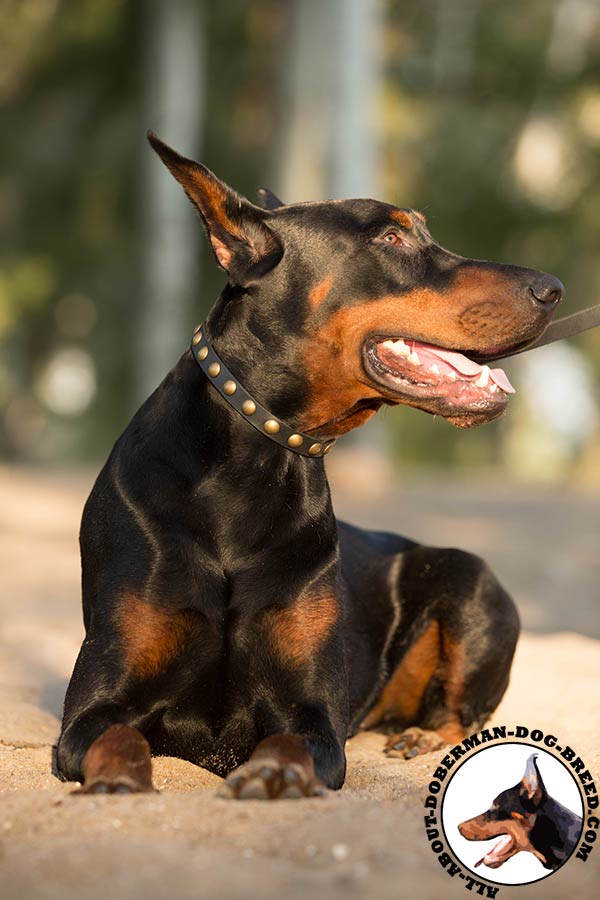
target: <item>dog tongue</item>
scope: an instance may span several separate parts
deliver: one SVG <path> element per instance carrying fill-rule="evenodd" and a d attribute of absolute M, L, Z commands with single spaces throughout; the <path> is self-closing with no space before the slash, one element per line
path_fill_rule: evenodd
<path fill-rule="evenodd" d="M 435 356 L 449 365 L 460 373 L 469 377 L 479 375 L 482 371 L 483 367 L 459 352 L 448 350 L 431 345 L 422 345 L 431 355 Z M 516 393 L 504 371 L 499 368 L 490 370 L 490 377 L 494 383 L 507 393 Z"/>
<path fill-rule="evenodd" d="M 490 376 L 494 383 L 507 393 L 516 393 L 516 392 L 503 369 L 500 368 L 490 369 Z"/>
<path fill-rule="evenodd" d="M 448 350 L 430 345 L 425 345 L 428 352 L 444 361 L 462 374 L 469 376 L 478 375 L 482 367 L 478 364 L 459 352 Z"/>
<path fill-rule="evenodd" d="M 499 853 L 510 843 L 512 839 L 510 835 L 507 834 L 502 836 L 500 840 L 494 845 L 492 849 L 474 865 L 477 867 L 482 864 L 488 864 L 491 862 L 497 862 Z"/>

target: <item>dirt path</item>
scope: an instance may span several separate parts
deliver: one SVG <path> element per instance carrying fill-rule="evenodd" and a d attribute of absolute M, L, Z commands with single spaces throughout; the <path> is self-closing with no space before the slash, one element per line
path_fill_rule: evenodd
<path fill-rule="evenodd" d="M 307 895 L 331 898 L 423 898 L 464 896 L 464 884 L 449 878 L 437 863 L 422 833 L 422 800 L 438 754 L 404 762 L 383 757 L 381 736 L 366 734 L 348 743 L 349 778 L 342 792 L 317 801 L 286 801 L 275 804 L 227 802 L 213 796 L 219 779 L 187 763 L 167 758 L 156 761 L 156 783 L 162 792 L 156 796 L 83 798 L 71 796 L 72 786 L 60 784 L 50 773 L 51 746 L 56 736 L 62 695 L 81 638 L 76 531 L 89 476 L 51 476 L 8 468 L 0 469 L 0 894 L 3 900 L 103 900 L 107 892 L 112 900 L 176 900 L 180 898 L 299 898 Z M 597 778 L 600 773 L 600 725 L 597 702 L 600 643 L 575 632 L 541 634 L 527 633 L 520 644 L 509 691 L 494 718 L 495 724 L 526 724 L 558 735 L 577 749 Z M 575 893 L 582 900 L 596 896 L 600 867 L 600 849 L 584 864 L 575 860 L 547 881 L 525 888 L 528 896 L 561 899 Z M 515 562 L 503 575 L 509 580 L 527 569 L 527 550 L 522 533 L 523 514 L 515 496 L 515 527 L 511 556 L 506 545 L 499 549 Z M 539 505 L 539 521 L 531 519 L 532 539 L 560 514 L 551 499 Z M 591 555 L 581 574 L 581 590 L 586 598 L 599 562 Z M 427 537 L 427 489 L 410 499 L 421 504 L 421 537 Z M 470 529 L 468 502 L 462 523 L 458 509 L 452 525 L 457 534 Z M 568 606 L 577 599 L 578 582 L 572 582 Z M 585 615 L 594 616 L 591 592 Z"/>

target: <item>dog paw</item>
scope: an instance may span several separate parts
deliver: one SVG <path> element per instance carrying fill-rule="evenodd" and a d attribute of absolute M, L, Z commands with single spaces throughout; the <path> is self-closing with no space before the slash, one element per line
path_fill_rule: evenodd
<path fill-rule="evenodd" d="M 152 793 L 156 792 L 154 788 L 151 784 L 133 779 L 126 776 L 122 776 L 114 779 L 105 779 L 101 778 L 85 783 L 78 789 L 70 793 L 77 795 L 84 794 L 122 794 L 145 793 Z"/>
<path fill-rule="evenodd" d="M 318 779 L 307 774 L 303 766 L 296 763 L 282 764 L 276 760 L 261 759 L 255 761 L 251 760 L 231 772 L 227 777 L 218 791 L 216 795 L 226 799 L 257 800 L 290 799 L 321 796 L 326 794 L 325 785 Z"/>
<path fill-rule="evenodd" d="M 74 794 L 116 794 L 149 793 L 155 792 L 152 782 L 152 768 L 150 747 L 146 738 L 134 728 L 123 724 L 114 724 L 104 732 L 93 742 L 85 755 L 82 763 L 83 785 Z"/>
<path fill-rule="evenodd" d="M 420 755 L 438 750 L 448 743 L 437 732 L 416 727 L 412 727 L 399 734 L 393 735 L 387 740 L 384 751 L 388 757 L 395 758 L 410 759 Z"/>

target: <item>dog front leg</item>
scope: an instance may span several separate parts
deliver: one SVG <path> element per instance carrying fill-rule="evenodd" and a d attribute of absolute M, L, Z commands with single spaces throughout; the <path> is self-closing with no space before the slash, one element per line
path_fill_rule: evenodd
<path fill-rule="evenodd" d="M 323 795 L 326 788 L 337 790 L 343 786 L 346 766 L 344 746 L 348 731 L 349 703 L 342 616 L 338 599 L 333 592 L 303 597 L 289 605 L 263 610 L 253 621 L 240 623 L 240 633 L 244 635 L 243 649 L 235 661 L 234 670 L 244 675 L 238 693 L 245 714 L 252 717 L 256 744 L 247 761 L 229 773 L 221 791 L 222 796 L 243 799 L 268 799 L 315 796 Z"/>

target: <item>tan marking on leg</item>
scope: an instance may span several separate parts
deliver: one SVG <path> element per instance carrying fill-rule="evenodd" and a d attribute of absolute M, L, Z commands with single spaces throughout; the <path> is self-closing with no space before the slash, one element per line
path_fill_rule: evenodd
<path fill-rule="evenodd" d="M 133 595 L 128 595 L 120 600 L 117 615 L 118 626 L 122 637 L 124 654 L 129 671 L 141 678 L 148 678 L 164 670 L 179 653 L 183 647 L 190 631 L 198 621 L 198 614 L 191 610 L 173 611 L 162 609 Z"/>
<path fill-rule="evenodd" d="M 409 759 L 419 754 L 435 751 L 445 744 L 459 743 L 468 731 L 462 723 L 461 713 L 464 691 L 465 654 L 464 646 L 434 620 L 408 650 L 392 674 L 377 703 L 364 720 L 362 728 L 371 728 L 387 721 L 397 721 L 406 728 L 388 739 L 385 750 L 388 756 Z M 444 687 L 444 705 L 432 710 L 420 710 L 429 681 L 435 676 L 440 679 Z M 433 730 L 423 724 L 432 713 L 441 723 Z"/>
<path fill-rule="evenodd" d="M 265 625 L 271 644 L 279 658 L 286 664 L 294 666 L 301 665 L 313 658 L 329 637 L 339 617 L 339 605 L 336 597 L 332 596 L 302 598 L 286 609 L 269 610 L 265 618 Z"/>
<path fill-rule="evenodd" d="M 466 733 L 465 727 L 462 725 L 460 713 L 464 694 L 465 653 L 463 644 L 453 639 L 447 631 L 441 631 L 441 651 L 442 675 L 445 692 L 445 703 L 448 713 L 448 721 L 436 729 L 438 734 L 450 743 L 462 740 Z"/>
<path fill-rule="evenodd" d="M 333 277 L 329 275 L 311 289 L 308 295 L 309 302 L 312 308 L 316 308 L 328 296 L 333 284 Z"/>
<path fill-rule="evenodd" d="M 465 658 L 463 645 L 451 637 L 447 631 L 440 630 L 437 621 L 433 621 L 417 642 L 411 646 L 386 685 L 378 702 L 363 722 L 363 728 L 373 727 L 383 721 L 396 719 L 409 724 L 416 719 L 424 692 L 432 676 L 438 672 L 444 683 L 447 721 L 436 729 L 436 733 L 450 743 L 462 740 L 467 732 L 461 722 L 460 711 L 463 698 Z"/>
<path fill-rule="evenodd" d="M 436 730 L 436 732 L 446 743 L 451 744 L 459 743 L 466 736 L 467 732 L 465 728 L 457 718 L 456 720 L 450 721 L 440 726 Z"/>
<path fill-rule="evenodd" d="M 409 723 L 416 718 L 424 692 L 438 665 L 440 648 L 440 633 L 439 624 L 435 619 L 409 649 L 395 670 L 384 688 L 379 700 L 364 721 L 364 728 L 372 727 L 387 719 L 397 719 Z"/>

